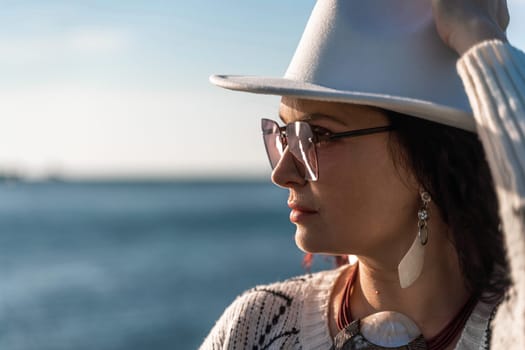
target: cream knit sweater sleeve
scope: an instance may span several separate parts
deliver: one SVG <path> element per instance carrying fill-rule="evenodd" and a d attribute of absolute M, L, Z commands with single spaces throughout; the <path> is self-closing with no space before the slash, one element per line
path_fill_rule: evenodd
<path fill-rule="evenodd" d="M 464 54 L 458 62 L 458 71 L 464 83 L 476 120 L 478 134 L 483 145 L 495 184 L 499 202 L 500 212 L 513 285 L 508 298 L 499 308 L 493 323 L 492 349 L 525 349 L 525 167 L 525 54 L 507 43 L 494 40 L 480 43 Z"/>

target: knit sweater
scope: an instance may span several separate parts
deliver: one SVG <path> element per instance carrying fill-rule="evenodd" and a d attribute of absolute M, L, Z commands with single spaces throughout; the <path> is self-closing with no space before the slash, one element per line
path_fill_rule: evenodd
<path fill-rule="evenodd" d="M 496 40 L 481 43 L 470 49 L 458 62 L 458 71 L 463 81 L 473 111 L 477 126 L 477 131 L 484 148 L 494 181 L 499 202 L 501 218 L 513 285 L 509 292 L 509 298 L 499 308 L 495 320 L 492 341 L 492 349 L 525 349 L 525 279 L 523 274 L 525 270 L 525 59 L 524 53 L 508 44 Z"/>
<path fill-rule="evenodd" d="M 525 53 L 499 41 L 486 41 L 470 49 L 458 62 L 458 71 L 464 83 L 477 123 L 479 136 L 484 148 L 494 180 L 500 206 L 500 213 L 513 282 L 509 298 L 498 308 L 491 332 L 491 321 L 496 311 L 495 306 L 479 302 L 466 323 L 455 350 L 475 350 L 488 349 L 491 342 L 493 349 L 525 349 L 525 279 L 522 275 L 525 267 Z M 291 279 L 280 283 L 257 287 L 242 294 L 226 310 L 203 343 L 200 349 L 248 349 L 252 350 L 275 349 L 329 349 L 333 343 L 328 326 L 328 309 L 330 296 L 337 278 L 345 269 L 336 269 Z"/>
<path fill-rule="evenodd" d="M 337 278 L 348 266 L 337 269 L 294 278 L 282 282 L 254 288 L 239 296 L 226 310 L 202 345 L 200 350 L 217 350 L 221 349 L 238 350 L 244 349 L 253 350 L 278 349 L 326 350 L 330 349 L 333 343 L 328 326 L 328 305 L 332 289 Z M 469 318 L 462 333 L 456 349 L 467 350 L 488 349 L 489 333 L 489 322 L 494 306 L 479 302 Z"/>

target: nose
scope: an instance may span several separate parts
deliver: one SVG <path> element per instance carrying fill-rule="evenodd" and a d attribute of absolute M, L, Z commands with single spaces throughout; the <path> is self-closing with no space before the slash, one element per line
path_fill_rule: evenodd
<path fill-rule="evenodd" d="M 273 183 L 280 187 L 285 188 L 289 188 L 294 186 L 303 185 L 306 183 L 305 176 L 305 171 L 304 167 L 293 155 L 290 151 L 288 147 L 286 147 L 281 158 L 273 170 L 271 178 Z"/>

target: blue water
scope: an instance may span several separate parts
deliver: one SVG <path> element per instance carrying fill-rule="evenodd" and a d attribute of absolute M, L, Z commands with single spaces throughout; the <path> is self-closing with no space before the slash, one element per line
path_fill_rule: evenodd
<path fill-rule="evenodd" d="M 255 285 L 284 279 L 305 272 L 301 265 L 302 253 L 296 248 L 293 238 L 294 228 L 288 220 L 287 192 L 266 182 L 116 182 L 80 183 L 45 182 L 33 183 L 0 184 L 0 349 L 22 350 L 145 349 L 196 349 L 226 306 L 242 291 Z M 317 268 L 329 266 L 321 260 Z"/>

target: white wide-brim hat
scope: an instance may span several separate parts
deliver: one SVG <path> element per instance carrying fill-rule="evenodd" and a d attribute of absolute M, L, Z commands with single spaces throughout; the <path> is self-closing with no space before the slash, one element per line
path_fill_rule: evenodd
<path fill-rule="evenodd" d="M 369 105 L 399 112 L 470 131 L 475 132 L 475 124 L 465 91 L 456 70 L 458 55 L 444 44 L 437 34 L 432 13 L 431 0 L 318 0 L 315 6 L 296 51 L 284 77 L 245 76 L 235 75 L 214 75 L 210 77 L 212 83 L 228 89 L 263 94 L 287 96 L 308 99 Z"/>

